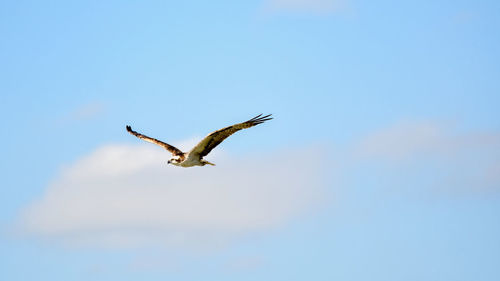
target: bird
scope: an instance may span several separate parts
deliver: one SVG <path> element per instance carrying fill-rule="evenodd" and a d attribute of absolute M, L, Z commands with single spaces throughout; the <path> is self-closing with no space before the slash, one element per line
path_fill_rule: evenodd
<path fill-rule="evenodd" d="M 249 128 L 263 123 L 266 121 L 273 119 L 270 114 L 263 116 L 260 114 L 247 121 L 229 126 L 215 131 L 211 133 L 204 138 L 194 147 L 188 152 L 183 152 L 179 149 L 171 145 L 157 139 L 146 136 L 133 130 L 130 125 L 125 126 L 127 131 L 138 138 L 143 140 L 163 147 L 172 154 L 172 158 L 166 162 L 176 166 L 185 167 L 201 166 L 210 165 L 215 166 L 215 164 L 205 160 L 202 158 L 207 155 L 218 145 L 231 135 L 240 130 Z"/>

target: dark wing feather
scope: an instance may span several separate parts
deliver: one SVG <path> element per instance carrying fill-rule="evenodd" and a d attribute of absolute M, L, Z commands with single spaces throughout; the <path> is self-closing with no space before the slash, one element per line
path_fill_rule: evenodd
<path fill-rule="evenodd" d="M 154 138 L 149 137 L 132 130 L 131 126 L 126 125 L 126 128 L 129 133 L 139 138 L 148 142 L 153 143 L 159 145 L 163 147 L 174 155 L 183 155 L 183 152 L 177 148 L 164 142 L 158 140 Z"/>
<path fill-rule="evenodd" d="M 263 116 L 261 114 L 245 122 L 240 123 L 230 126 L 224 128 L 213 132 L 207 136 L 194 147 L 188 154 L 197 154 L 200 158 L 205 156 L 214 148 L 227 138 L 236 132 L 240 130 L 252 127 L 272 119 L 271 114 Z"/>

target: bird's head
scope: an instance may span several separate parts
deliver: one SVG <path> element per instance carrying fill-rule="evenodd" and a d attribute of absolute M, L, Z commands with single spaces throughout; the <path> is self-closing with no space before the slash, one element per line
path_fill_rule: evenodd
<path fill-rule="evenodd" d="M 167 161 L 167 164 L 170 164 L 177 165 L 181 162 L 179 158 L 174 157 Z"/>

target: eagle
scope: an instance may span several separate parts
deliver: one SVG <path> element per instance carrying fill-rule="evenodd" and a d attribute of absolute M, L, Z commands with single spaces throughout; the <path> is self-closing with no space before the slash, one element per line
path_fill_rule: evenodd
<path fill-rule="evenodd" d="M 247 121 L 229 126 L 215 131 L 209 134 L 188 152 L 183 152 L 179 149 L 171 145 L 154 138 L 152 138 L 132 130 L 131 126 L 127 125 L 126 130 L 131 134 L 145 141 L 162 146 L 172 154 L 172 158 L 166 162 L 168 164 L 172 164 L 176 166 L 185 167 L 202 166 L 209 165 L 216 166 L 212 163 L 203 159 L 209 153 L 218 145 L 227 138 L 236 132 L 240 130 L 249 128 L 265 122 L 272 119 L 271 114 L 263 116 L 260 113 L 259 115 Z"/>

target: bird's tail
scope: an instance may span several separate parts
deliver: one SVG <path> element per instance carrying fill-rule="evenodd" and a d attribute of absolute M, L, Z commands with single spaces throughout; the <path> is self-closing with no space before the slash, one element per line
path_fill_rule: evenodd
<path fill-rule="evenodd" d="M 204 165 L 208 164 L 214 166 L 216 165 L 208 161 L 204 160 L 203 159 L 203 163 Z"/>

